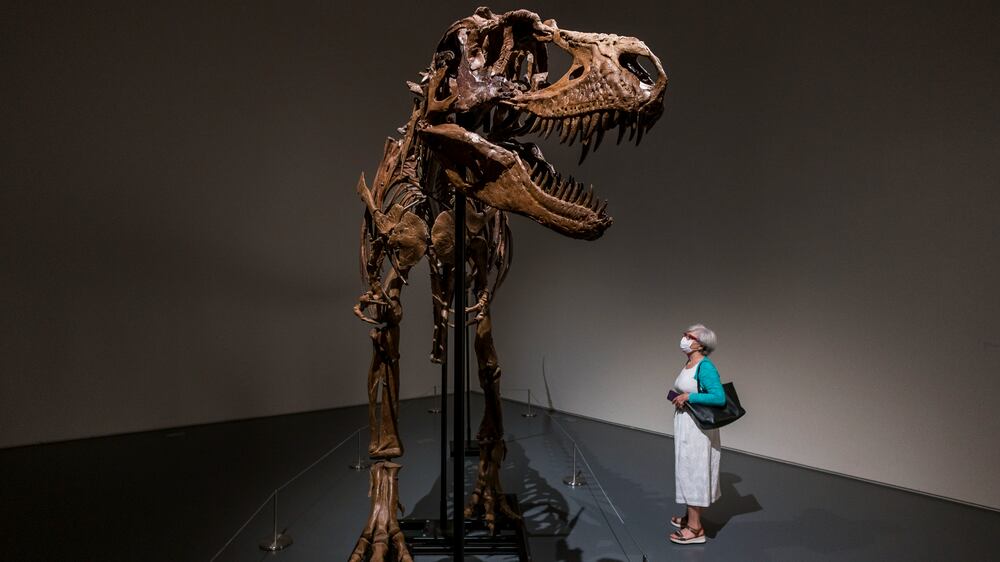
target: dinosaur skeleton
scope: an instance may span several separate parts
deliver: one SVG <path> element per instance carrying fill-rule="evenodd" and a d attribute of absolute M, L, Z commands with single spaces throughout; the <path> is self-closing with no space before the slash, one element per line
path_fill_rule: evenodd
<path fill-rule="evenodd" d="M 526 9 L 497 15 L 481 7 L 472 16 L 456 22 L 446 31 L 419 82 L 407 82 L 415 98 L 408 124 L 399 129 L 402 139 L 387 139 L 381 162 L 369 187 L 363 173 L 356 188 L 366 207 L 361 233 L 361 277 L 367 289 L 353 310 L 359 318 L 372 324 L 373 355 L 368 377 L 370 439 L 372 512 L 349 561 L 411 561 L 398 523 L 397 458 L 405 452 L 398 432 L 399 378 L 399 325 L 402 318 L 401 293 L 411 269 L 426 256 L 430 266 L 434 321 L 431 361 L 444 362 L 453 293 L 455 191 L 466 193 L 466 236 L 468 280 L 477 301 L 464 312 L 473 315 L 479 382 L 484 394 L 485 412 L 477 434 L 480 450 L 477 480 L 464 514 L 470 518 L 480 513 L 493 533 L 498 516 L 515 517 L 503 494 L 498 472 L 506 453 L 499 387 L 501 371 L 492 337 L 491 302 L 511 266 L 511 237 L 507 213 L 519 213 L 565 236 L 595 240 L 613 223 L 603 202 L 580 182 L 557 171 L 544 158 L 538 145 L 517 139 L 532 134 L 546 138 L 557 132 L 561 143 L 582 145 L 580 162 L 600 145 L 605 134 L 617 127 L 619 144 L 626 135 L 637 143 L 661 115 L 667 78 L 659 61 L 639 39 L 624 36 L 568 31 Z M 565 75 L 550 83 L 546 47 L 551 44 L 571 54 L 573 61 Z M 653 76 L 640 63 L 645 60 L 656 70 Z"/>

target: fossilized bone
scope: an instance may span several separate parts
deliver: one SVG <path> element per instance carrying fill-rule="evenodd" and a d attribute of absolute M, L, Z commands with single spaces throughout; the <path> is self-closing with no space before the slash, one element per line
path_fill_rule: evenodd
<path fill-rule="evenodd" d="M 430 266 L 434 322 L 431 361 L 442 362 L 447 355 L 446 338 L 453 292 L 455 191 L 466 193 L 467 272 L 477 302 L 466 310 L 476 327 L 474 344 L 486 409 L 477 433 L 480 451 L 477 481 L 465 511 L 466 518 L 481 514 L 492 533 L 499 516 L 515 517 L 504 496 L 498 474 L 506 452 L 499 386 L 501 371 L 492 336 L 491 305 L 511 263 L 511 240 L 507 212 L 519 213 L 565 236 L 590 240 L 598 238 L 613 222 L 592 190 L 554 170 L 536 144 L 517 140 L 531 133 L 547 138 L 558 131 L 560 142 L 582 144 L 581 161 L 599 146 L 606 132 L 618 127 L 618 143 L 626 136 L 637 143 L 661 115 L 667 79 L 659 61 L 641 41 L 632 37 L 561 30 L 554 20 L 543 21 L 534 12 L 519 10 L 497 15 L 481 7 L 472 16 L 456 22 L 446 31 L 419 82 L 407 82 L 415 98 L 408 123 L 398 130 L 403 137 L 386 141 L 383 157 L 370 186 L 362 173 L 357 190 L 366 207 L 361 233 L 361 277 L 367 289 L 353 310 L 358 317 L 372 324 L 373 357 L 368 376 L 371 472 L 372 512 L 350 560 L 410 560 L 397 519 L 396 477 L 401 466 L 389 460 L 404 455 L 398 425 L 400 295 L 412 268 L 426 256 Z M 546 48 L 551 44 L 573 56 L 571 68 L 554 82 L 549 82 Z M 644 58 L 656 69 L 652 77 L 640 62 Z"/>

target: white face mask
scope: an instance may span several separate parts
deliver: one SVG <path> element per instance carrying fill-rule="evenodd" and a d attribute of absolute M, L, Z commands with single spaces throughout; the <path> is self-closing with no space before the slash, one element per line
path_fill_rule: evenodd
<path fill-rule="evenodd" d="M 689 354 L 693 351 L 691 347 L 694 342 L 694 340 L 684 335 L 680 341 L 680 348 L 685 354 Z"/>

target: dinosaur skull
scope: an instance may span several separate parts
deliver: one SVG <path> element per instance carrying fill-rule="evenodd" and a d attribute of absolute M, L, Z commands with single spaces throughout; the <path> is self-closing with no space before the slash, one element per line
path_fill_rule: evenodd
<path fill-rule="evenodd" d="M 537 14 L 522 9 L 497 16 L 482 7 L 474 15 L 454 23 L 442 39 L 421 84 L 411 84 L 410 89 L 426 98 L 420 135 L 455 187 L 493 207 L 521 214 L 570 237 L 596 239 L 613 223 L 602 202 L 584 185 L 556 171 L 535 144 L 518 140 L 529 133 L 547 137 L 557 130 L 561 143 L 581 142 L 581 161 L 600 144 L 606 131 L 619 127 L 618 142 L 627 134 L 638 142 L 661 115 L 667 78 L 658 59 L 640 40 L 631 37 L 560 30 L 554 20 L 541 21 Z M 572 55 L 571 67 L 553 83 L 549 81 L 546 48 L 550 44 Z M 658 73 L 654 79 L 639 62 L 646 58 Z"/>

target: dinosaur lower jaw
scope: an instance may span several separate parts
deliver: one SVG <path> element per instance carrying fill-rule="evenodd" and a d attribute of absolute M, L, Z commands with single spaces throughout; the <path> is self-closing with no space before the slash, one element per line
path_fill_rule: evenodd
<path fill-rule="evenodd" d="M 530 143 L 522 144 L 515 141 L 506 141 L 494 147 L 510 153 L 512 165 L 497 181 L 481 183 L 472 195 L 497 207 L 524 215 L 566 236 L 591 240 L 599 238 L 614 220 L 605 212 L 608 202 L 597 197 L 592 186 L 588 189 L 582 182 L 577 182 L 572 176 L 565 177 L 543 158 L 538 147 Z M 502 205 L 495 205 L 491 201 L 498 201 Z"/>
<path fill-rule="evenodd" d="M 467 194 L 493 207 L 523 215 L 566 236 L 591 240 L 600 237 L 613 221 L 605 212 L 606 202 L 599 201 L 592 189 L 586 190 L 583 184 L 560 174 L 545 160 L 537 146 L 512 140 L 494 142 L 455 124 L 441 124 L 423 129 L 421 135 L 442 162 L 452 184 Z"/>

